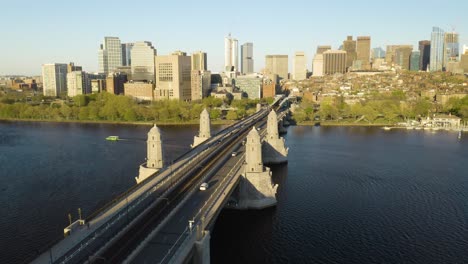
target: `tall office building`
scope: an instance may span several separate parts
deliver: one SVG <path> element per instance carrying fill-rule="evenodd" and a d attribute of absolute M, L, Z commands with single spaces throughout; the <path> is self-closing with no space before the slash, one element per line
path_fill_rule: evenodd
<path fill-rule="evenodd" d="M 80 71 L 74 71 L 67 73 L 67 87 L 68 95 L 69 97 L 73 97 L 78 95 L 89 94 L 91 93 L 91 83 L 86 72 Z"/>
<path fill-rule="evenodd" d="M 331 50 L 331 46 L 329 45 L 321 45 L 317 46 L 316 54 L 322 54 L 326 51 Z"/>
<path fill-rule="evenodd" d="M 249 74 L 254 72 L 253 50 L 253 43 L 248 42 L 241 45 L 241 70 L 242 74 Z"/>
<path fill-rule="evenodd" d="M 193 70 L 202 71 L 206 71 L 207 69 L 207 54 L 206 52 L 198 51 L 191 54 L 191 69 Z"/>
<path fill-rule="evenodd" d="M 352 66 L 353 65 L 353 61 L 356 60 L 357 56 L 356 45 L 356 41 L 352 39 L 354 38 L 351 36 L 347 36 L 347 39 L 343 41 L 343 44 L 342 49 L 347 52 L 347 58 L 346 67 L 348 68 Z"/>
<path fill-rule="evenodd" d="M 413 71 L 419 71 L 421 67 L 420 64 L 421 61 L 420 56 L 420 51 L 412 51 L 410 58 L 410 70 Z"/>
<path fill-rule="evenodd" d="M 446 32 L 444 38 L 444 61 L 445 65 L 449 62 L 453 62 L 458 61 L 460 53 L 460 50 L 459 37 L 458 33 L 452 32 Z"/>
<path fill-rule="evenodd" d="M 266 55 L 265 58 L 265 72 L 268 74 L 277 74 L 280 80 L 281 79 L 288 79 L 288 55 Z"/>
<path fill-rule="evenodd" d="M 346 71 L 346 59 L 347 55 L 346 51 L 340 50 L 329 50 L 323 53 L 323 72 L 325 75 L 329 75 L 337 73 L 345 73 Z"/>
<path fill-rule="evenodd" d="M 99 72 L 102 73 L 107 74 L 110 72 L 114 71 L 117 67 L 122 66 L 122 49 L 120 39 L 117 37 L 105 37 L 103 44 L 101 44 L 98 54 L 99 66 Z"/>
<path fill-rule="evenodd" d="M 191 73 L 191 100 L 200 100 L 209 96 L 211 84 L 211 72 L 209 71 L 197 70 L 192 70 Z M 192 67 L 193 69 L 193 64 Z"/>
<path fill-rule="evenodd" d="M 395 64 L 400 66 L 402 70 L 409 70 L 410 68 L 410 59 L 413 48 L 412 45 L 402 45 L 395 50 Z"/>
<path fill-rule="evenodd" d="M 313 60 L 313 64 L 312 71 L 314 77 L 318 77 L 323 76 L 323 54 L 316 54 Z"/>
<path fill-rule="evenodd" d="M 78 66 L 76 65 L 72 62 L 71 61 L 68 65 L 67 63 L 67 73 L 69 73 L 75 71 L 82 71 L 82 66 Z"/>
<path fill-rule="evenodd" d="M 463 55 L 467 53 L 468 49 L 468 45 L 463 45 L 462 53 L 461 54 Z"/>
<path fill-rule="evenodd" d="M 423 41 L 419 41 L 420 62 L 420 70 L 422 71 L 426 71 L 430 61 L 430 57 L 431 43 L 429 40 L 421 40 Z"/>
<path fill-rule="evenodd" d="M 359 70 L 369 70 L 371 69 L 370 64 L 370 57 L 371 37 L 369 36 L 359 36 L 357 37 L 356 46 L 356 53 L 357 55 L 356 60 L 360 61 L 361 63 L 361 69 Z"/>
<path fill-rule="evenodd" d="M 229 36 L 225 38 L 225 66 L 224 70 L 228 72 L 236 72 L 239 70 L 238 63 L 238 40 L 231 37 L 230 33 Z"/>
<path fill-rule="evenodd" d="M 43 64 L 42 67 L 43 89 L 43 96 L 51 96 L 55 97 L 59 96 L 63 93 L 67 93 L 67 64 L 61 64 L 56 63 L 52 64 Z"/>
<path fill-rule="evenodd" d="M 305 53 L 301 51 L 295 53 L 294 61 L 293 78 L 295 80 L 303 80 L 307 79 L 306 59 Z"/>
<path fill-rule="evenodd" d="M 192 99 L 191 94 L 191 57 L 187 56 L 185 52 L 176 51 L 170 55 L 160 56 L 155 56 L 156 68 L 156 83 L 155 98 L 156 100 L 169 99 L 177 99 L 185 101 L 189 101 Z"/>
<path fill-rule="evenodd" d="M 431 36 L 431 44 L 430 65 L 430 71 L 442 71 L 443 69 L 444 51 L 444 42 L 445 34 L 443 30 L 441 28 L 437 27 L 433 27 L 432 33 Z"/>
<path fill-rule="evenodd" d="M 131 51 L 131 62 L 132 76 L 132 80 L 137 81 L 145 81 L 153 83 L 155 82 L 155 57 L 157 53 L 156 49 L 153 47 L 151 42 L 147 41 L 139 41 L 134 43 L 134 45 Z"/>
<path fill-rule="evenodd" d="M 381 58 L 385 58 L 386 54 L 384 50 L 380 47 L 376 47 L 378 48 L 374 48 L 372 52 L 372 58 L 375 59 Z"/>
<path fill-rule="evenodd" d="M 134 43 L 123 43 L 121 44 L 122 54 L 122 66 L 131 66 L 131 51 L 134 45 Z"/>

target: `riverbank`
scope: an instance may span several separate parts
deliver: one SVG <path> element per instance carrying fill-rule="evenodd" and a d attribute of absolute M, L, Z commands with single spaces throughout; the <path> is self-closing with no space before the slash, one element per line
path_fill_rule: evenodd
<path fill-rule="evenodd" d="M 372 127 L 379 127 L 390 126 L 395 127 L 394 123 L 387 122 L 389 123 L 382 122 L 376 123 L 369 123 L 359 122 L 359 123 L 343 121 L 324 121 L 320 122 L 310 121 L 306 121 L 296 124 L 299 126 L 314 126 L 318 125 L 323 126 L 351 126 Z"/>
<path fill-rule="evenodd" d="M 33 122 L 56 123 L 66 123 L 89 124 L 101 124 L 124 125 L 144 125 L 146 126 L 155 124 L 160 125 L 200 125 L 198 120 L 189 121 L 185 122 L 177 121 L 154 122 L 146 121 L 120 121 L 98 120 L 94 121 L 90 120 L 56 120 L 34 119 L 0 118 L 0 122 Z M 217 125 L 227 125 L 231 124 L 236 121 L 226 120 L 212 120 L 210 124 Z"/>

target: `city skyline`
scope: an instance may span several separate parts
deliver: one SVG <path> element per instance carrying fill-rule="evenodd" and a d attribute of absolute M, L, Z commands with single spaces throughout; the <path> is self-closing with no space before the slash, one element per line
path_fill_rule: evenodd
<path fill-rule="evenodd" d="M 379 5 L 370 6 L 363 1 L 343 4 L 338 8 L 332 3 L 310 3 L 303 1 L 295 1 L 287 6 L 278 2 L 273 2 L 267 6 L 257 3 L 247 3 L 255 11 L 250 13 L 241 12 L 246 0 L 220 6 L 211 1 L 200 3 L 187 3 L 181 8 L 180 3 L 168 3 L 162 4 L 146 2 L 147 8 L 142 9 L 129 5 L 113 6 L 112 12 L 98 12 L 86 19 L 79 19 L 83 12 L 88 13 L 89 9 L 98 10 L 105 10 L 106 3 L 82 4 L 74 13 L 60 12 L 71 8 L 70 3 L 36 3 L 31 1 L 28 6 L 35 11 L 36 16 L 26 17 L 19 21 L 13 16 L 24 12 L 24 4 L 10 3 L 5 5 L 5 15 L 0 18 L 1 24 L 8 25 L 15 21 L 14 28 L 1 30 L 10 37 L 0 44 L 0 75 L 14 74 L 39 75 L 41 71 L 41 65 L 48 63 L 67 63 L 71 61 L 83 66 L 84 71 L 93 72 L 98 71 L 97 53 L 104 36 L 118 36 L 122 43 L 131 43 L 139 41 L 151 41 L 160 55 L 167 55 L 178 49 L 190 53 L 201 50 L 208 54 L 208 69 L 214 72 L 222 72 L 224 63 L 224 50 L 223 39 L 231 32 L 240 43 L 251 42 L 255 45 L 254 59 L 256 72 L 265 67 L 265 54 L 287 54 L 291 59 L 296 51 L 304 51 L 307 57 L 307 69 L 310 70 L 316 47 L 320 45 L 331 45 L 333 49 L 338 49 L 347 35 L 358 36 L 368 36 L 372 37 L 371 48 L 393 45 L 411 44 L 416 47 L 419 41 L 431 38 L 431 30 L 433 26 L 440 27 L 446 32 L 451 32 L 453 28 L 459 35 L 460 46 L 468 44 L 468 28 L 463 23 L 463 11 L 468 7 L 468 3 L 452 1 L 442 6 L 431 3 L 419 1 L 410 3 L 399 1 L 385 8 Z M 210 30 L 202 31 L 187 27 L 187 23 L 195 14 L 194 10 L 204 10 L 208 15 L 198 17 L 200 25 L 208 26 Z M 338 20 L 327 24 L 321 23 L 326 16 L 331 11 Z M 268 27 L 256 27 L 249 21 L 268 21 Z M 42 32 L 33 36 L 33 41 L 26 41 L 24 35 L 29 32 Z M 224 13 L 228 11 L 240 14 L 232 19 L 226 19 Z M 272 13 L 281 14 L 285 19 L 273 20 L 268 15 Z M 178 21 L 168 20 L 175 11 L 180 12 Z M 122 13 L 129 17 L 125 23 L 119 23 Z M 357 10 L 367 15 L 365 20 L 356 14 Z M 424 3 L 425 14 L 416 12 Z M 314 16 L 310 16 L 311 8 L 317 12 Z M 399 12 L 398 19 L 394 19 L 395 12 Z M 288 67 L 292 69 L 292 59 Z M 152 15 L 158 10 L 158 16 Z M 437 12 L 437 16 L 429 15 Z"/>

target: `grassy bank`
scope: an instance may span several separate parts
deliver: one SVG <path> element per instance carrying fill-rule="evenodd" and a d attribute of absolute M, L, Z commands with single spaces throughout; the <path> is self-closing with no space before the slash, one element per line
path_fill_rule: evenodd
<path fill-rule="evenodd" d="M 34 122 L 57 123 L 67 123 L 90 124 L 105 124 L 128 125 L 152 125 L 155 123 L 158 125 L 199 125 L 199 121 L 197 120 L 183 122 L 179 121 L 152 122 L 146 121 L 117 121 L 99 120 L 93 121 L 95 120 L 59 120 L 37 119 L 29 119 L 7 118 L 0 118 L 0 121 L 19 122 Z M 227 125 L 231 124 L 236 121 L 226 120 L 212 120 L 210 124 L 217 125 Z"/>

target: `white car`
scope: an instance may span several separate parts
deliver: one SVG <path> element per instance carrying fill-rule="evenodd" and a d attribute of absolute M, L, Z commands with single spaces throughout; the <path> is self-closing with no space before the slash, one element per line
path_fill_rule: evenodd
<path fill-rule="evenodd" d="M 203 191 L 207 190 L 209 186 L 208 183 L 204 182 L 206 183 L 202 183 L 200 186 L 200 190 Z"/>
<path fill-rule="evenodd" d="M 232 158 L 233 157 L 237 156 L 237 152 L 232 152 L 231 156 L 232 154 Z"/>

